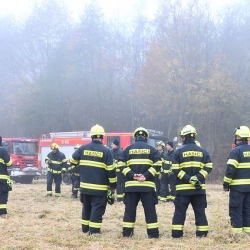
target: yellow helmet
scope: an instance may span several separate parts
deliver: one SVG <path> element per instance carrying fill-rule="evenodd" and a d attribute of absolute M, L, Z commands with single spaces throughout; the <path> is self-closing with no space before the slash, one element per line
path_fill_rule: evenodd
<path fill-rule="evenodd" d="M 105 135 L 105 132 L 103 127 L 97 124 L 93 126 L 90 131 L 90 135 L 91 137 L 94 136 L 100 137 Z"/>
<path fill-rule="evenodd" d="M 159 145 L 163 147 L 165 147 L 165 143 L 162 141 L 158 141 L 157 143 L 156 141 L 156 146 L 160 146 Z"/>
<path fill-rule="evenodd" d="M 187 135 L 190 134 L 192 138 L 193 137 L 195 136 L 193 135 L 197 135 L 196 129 L 192 126 L 190 125 L 186 125 L 180 132 L 180 136 L 182 137 Z"/>
<path fill-rule="evenodd" d="M 238 136 L 242 138 L 250 138 L 250 131 L 248 127 L 246 126 L 240 126 L 236 128 L 235 127 L 234 134 L 236 136 Z"/>
<path fill-rule="evenodd" d="M 74 149 L 78 149 L 81 145 L 80 144 L 76 144 L 74 147 Z"/>
<path fill-rule="evenodd" d="M 140 127 L 138 128 L 134 131 L 133 138 L 134 136 L 134 138 L 140 135 L 147 137 L 149 137 L 149 133 L 148 133 L 147 129 L 143 128 L 144 127 Z"/>
<path fill-rule="evenodd" d="M 49 147 L 53 150 L 59 149 L 59 147 L 57 143 L 52 143 L 51 147 Z"/>
<path fill-rule="evenodd" d="M 197 146 L 201 147 L 201 145 L 199 141 L 195 140 L 195 142 Z"/>

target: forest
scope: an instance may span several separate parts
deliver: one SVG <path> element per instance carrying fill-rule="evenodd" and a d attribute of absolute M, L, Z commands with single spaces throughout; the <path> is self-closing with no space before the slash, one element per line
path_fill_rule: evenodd
<path fill-rule="evenodd" d="M 38 138 L 43 133 L 66 131 L 77 131 L 88 130 L 97 123 L 103 126 L 107 132 L 131 132 L 139 126 L 162 131 L 172 140 L 186 124 L 190 124 L 196 128 L 201 146 L 207 149 L 214 163 L 214 172 L 211 179 L 224 172 L 226 161 L 234 140 L 233 131 L 235 127 L 242 125 L 250 126 L 250 2 L 245 0 L 230 4 L 216 12 L 211 9 L 209 1 L 159 0 L 156 11 L 153 18 L 149 18 L 145 10 L 150 1 L 139 0 L 133 10 L 133 15 L 128 16 L 126 20 L 106 18 L 100 5 L 100 1 L 92 1 L 85 5 L 77 18 L 73 18 L 64 1 L 54 0 L 35 1 L 29 14 L 21 20 L 9 15 L 0 15 L 0 24 L 0 134 L 4 137 L 12 137 L 21 136 Z"/>

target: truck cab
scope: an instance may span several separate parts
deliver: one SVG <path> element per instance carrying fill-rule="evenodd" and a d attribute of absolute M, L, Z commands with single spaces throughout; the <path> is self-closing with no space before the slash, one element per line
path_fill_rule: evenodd
<path fill-rule="evenodd" d="M 9 154 L 12 160 L 12 167 L 9 168 L 9 174 L 12 180 L 20 183 L 27 184 L 31 184 L 34 179 L 38 179 L 40 175 L 38 168 L 38 139 L 22 138 L 2 138 L 2 144 Z"/>

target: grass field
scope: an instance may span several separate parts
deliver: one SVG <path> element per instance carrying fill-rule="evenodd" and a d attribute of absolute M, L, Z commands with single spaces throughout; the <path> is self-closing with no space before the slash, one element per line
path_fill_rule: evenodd
<path fill-rule="evenodd" d="M 159 203 L 157 207 L 160 235 L 160 239 L 147 239 L 146 230 L 146 225 L 143 210 L 141 205 L 138 206 L 135 230 L 135 235 L 131 238 L 124 238 L 121 236 L 123 215 L 124 211 L 124 204 L 120 203 L 116 203 L 112 206 L 108 205 L 103 219 L 102 234 L 98 235 L 89 236 L 81 232 L 81 204 L 79 200 L 70 198 L 71 192 L 71 186 L 62 185 L 62 192 L 63 196 L 59 198 L 51 197 L 45 197 L 46 193 L 46 179 L 41 179 L 32 183 L 31 185 L 15 184 L 12 192 L 10 192 L 8 206 L 8 219 L 0 219 L 0 249 L 80 249 L 94 250 L 105 249 L 132 249 L 136 250 L 149 249 L 188 249 L 192 250 L 215 249 L 250 249 L 250 238 L 246 233 L 239 234 L 235 237 L 230 235 L 230 228 L 228 212 L 228 193 L 223 193 L 221 185 L 207 185 L 207 196 L 208 206 L 206 211 L 210 227 L 210 232 L 208 238 L 197 238 L 194 236 L 195 230 L 195 225 L 193 211 L 189 208 L 187 212 L 187 217 L 184 229 L 185 236 L 180 239 L 171 239 L 171 222 L 175 206 L 171 203 Z"/>

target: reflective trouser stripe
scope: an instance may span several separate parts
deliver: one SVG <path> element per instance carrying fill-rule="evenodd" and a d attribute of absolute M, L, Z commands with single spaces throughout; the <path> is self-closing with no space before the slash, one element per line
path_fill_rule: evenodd
<path fill-rule="evenodd" d="M 231 230 L 232 232 L 237 233 L 241 233 L 243 230 L 243 228 L 236 228 L 232 227 Z"/>
<path fill-rule="evenodd" d="M 47 191 L 47 194 L 52 194 L 52 191 Z"/>
<path fill-rule="evenodd" d="M 177 230 L 182 231 L 184 227 L 184 225 L 180 225 L 174 224 L 172 226 L 172 230 Z"/>
<path fill-rule="evenodd" d="M 89 227 L 95 228 L 99 228 L 97 229 L 101 228 L 102 223 L 94 222 L 89 221 Z"/>
<path fill-rule="evenodd" d="M 209 226 L 205 225 L 207 226 L 196 226 L 197 231 L 204 231 L 204 232 L 209 230 Z"/>
<path fill-rule="evenodd" d="M 0 204 L 0 209 L 6 209 L 7 208 L 7 204 Z"/>
<path fill-rule="evenodd" d="M 156 223 L 151 223 L 147 224 L 147 229 L 151 229 L 158 228 L 159 227 L 158 222 L 154 222 Z"/>
<path fill-rule="evenodd" d="M 243 227 L 243 231 L 247 233 L 250 233 L 250 227 Z"/>
<path fill-rule="evenodd" d="M 159 200 L 162 201 L 167 201 L 167 198 L 165 197 L 161 197 L 160 195 Z"/>
<path fill-rule="evenodd" d="M 135 224 L 135 222 L 123 222 L 123 227 L 128 228 L 134 228 Z"/>
<path fill-rule="evenodd" d="M 55 196 L 60 197 L 61 195 L 61 193 L 55 193 Z"/>
<path fill-rule="evenodd" d="M 90 221 L 88 220 L 81 220 L 81 224 L 87 226 L 89 226 Z"/>

